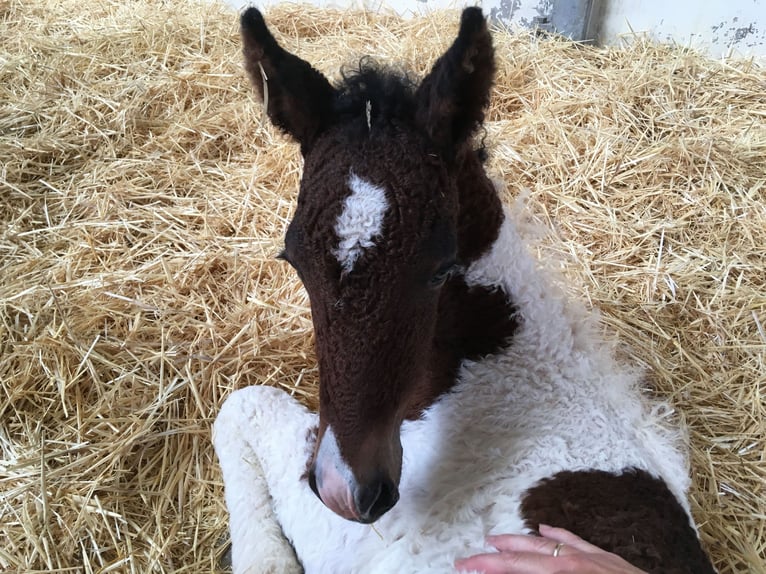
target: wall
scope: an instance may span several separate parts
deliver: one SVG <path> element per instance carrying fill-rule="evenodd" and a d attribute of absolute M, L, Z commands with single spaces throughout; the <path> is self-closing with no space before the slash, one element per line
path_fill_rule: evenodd
<path fill-rule="evenodd" d="M 631 28 L 636 31 L 647 31 L 658 41 L 673 41 L 699 49 L 706 49 L 711 56 L 718 57 L 731 53 L 739 55 L 766 55 L 766 0 L 738 0 L 703 2 L 696 0 L 602 0 L 598 31 L 599 41 L 606 44 L 619 43 L 621 35 L 630 34 Z"/>
<path fill-rule="evenodd" d="M 714 58 L 732 54 L 740 56 L 766 56 L 766 0 L 736 0 L 703 2 L 699 0 L 485 0 L 477 2 L 458 0 L 303 0 L 322 6 L 356 7 L 377 10 L 384 5 L 403 15 L 421 14 L 433 9 L 479 4 L 495 19 L 503 23 L 553 30 L 575 39 L 595 38 L 600 44 L 615 45 L 632 34 L 645 32 L 658 41 L 672 41 L 706 51 Z M 251 3 L 246 0 L 225 0 L 230 4 L 238 8 Z M 281 0 L 261 0 L 255 4 L 263 8 L 277 3 Z"/>

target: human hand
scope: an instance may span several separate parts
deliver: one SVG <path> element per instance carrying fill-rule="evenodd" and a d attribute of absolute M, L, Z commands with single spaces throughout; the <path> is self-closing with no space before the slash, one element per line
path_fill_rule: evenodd
<path fill-rule="evenodd" d="M 490 574 L 647 574 L 616 555 L 605 551 L 583 540 L 569 531 L 540 524 L 539 531 L 541 536 L 519 535 L 502 535 L 488 537 L 488 543 L 496 548 L 499 552 L 482 554 L 455 561 L 455 566 L 458 571 L 476 571 Z"/>

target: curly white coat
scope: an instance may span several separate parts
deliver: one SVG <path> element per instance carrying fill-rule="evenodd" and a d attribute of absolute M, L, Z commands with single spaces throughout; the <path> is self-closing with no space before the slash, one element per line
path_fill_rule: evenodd
<path fill-rule="evenodd" d="M 663 479 L 689 514 L 685 495 L 689 482 L 682 434 L 668 423 L 672 412 L 666 405 L 647 401 L 639 387 L 642 374 L 616 360 L 613 346 L 600 341 L 597 316 L 566 300 L 556 285 L 529 252 L 519 232 L 525 223 L 516 213 L 507 212 L 500 234 L 491 251 L 468 268 L 465 279 L 471 284 L 500 287 L 511 296 L 518 309 L 522 324 L 508 347 L 499 353 L 461 366 L 457 387 L 429 408 L 421 420 L 405 422 L 400 433 L 404 454 L 399 503 L 372 526 L 348 522 L 325 508 L 302 479 L 312 448 L 312 432 L 319 419 L 286 393 L 270 387 L 249 387 L 230 394 L 214 425 L 214 444 L 223 472 L 231 532 L 233 573 L 300 573 L 302 564 L 308 574 L 381 573 L 453 573 L 453 560 L 484 550 L 483 540 L 488 533 L 524 533 L 525 526 L 519 511 L 523 494 L 538 481 L 564 470 L 592 469 L 614 471 L 635 466 Z"/>

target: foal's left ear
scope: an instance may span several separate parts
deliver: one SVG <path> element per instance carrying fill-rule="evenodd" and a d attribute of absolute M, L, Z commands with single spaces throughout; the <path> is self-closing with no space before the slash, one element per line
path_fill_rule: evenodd
<path fill-rule="evenodd" d="M 285 50 L 279 45 L 267 27 L 261 13 L 255 7 L 250 7 L 241 16 L 240 20 L 245 66 L 252 81 L 267 108 L 267 113 L 272 122 L 300 142 L 302 154 L 306 154 L 318 135 L 332 122 L 335 91 L 327 79 L 307 62 Z"/>
<path fill-rule="evenodd" d="M 458 35 L 453 44 L 435 64 L 416 92 L 416 121 L 429 135 L 435 144 L 445 151 L 453 151 L 467 140 L 478 128 L 484 120 L 484 111 L 488 104 L 495 68 L 492 40 L 484 17 L 480 8 L 472 7 L 463 11 Z"/>

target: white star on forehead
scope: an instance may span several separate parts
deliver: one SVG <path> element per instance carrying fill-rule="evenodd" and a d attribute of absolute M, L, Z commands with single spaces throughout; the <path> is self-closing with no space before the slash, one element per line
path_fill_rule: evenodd
<path fill-rule="evenodd" d="M 334 229 L 339 241 L 338 246 L 333 252 L 345 273 L 350 272 L 357 260 L 365 250 L 374 246 L 374 240 L 381 235 L 384 216 L 388 208 L 384 187 L 374 185 L 358 176 L 352 172 L 347 183 L 352 192 L 344 201 L 343 210 L 338 218 Z"/>

